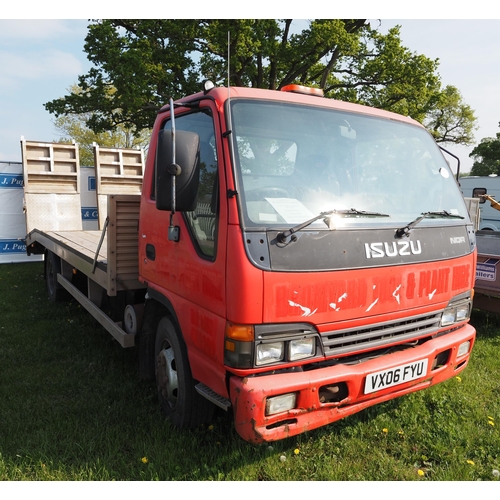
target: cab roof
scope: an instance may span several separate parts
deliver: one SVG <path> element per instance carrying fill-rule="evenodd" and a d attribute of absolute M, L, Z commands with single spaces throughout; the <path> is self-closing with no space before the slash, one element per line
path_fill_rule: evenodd
<path fill-rule="evenodd" d="M 202 92 L 188 96 L 175 101 L 176 104 L 188 103 L 206 98 L 213 100 L 222 106 L 229 99 L 253 99 L 292 103 L 317 106 L 342 111 L 361 114 L 393 120 L 419 126 L 424 128 L 420 123 L 413 119 L 399 114 L 371 107 L 318 96 L 286 91 L 261 89 L 257 88 L 233 87 L 216 87 L 206 93 Z M 166 111 L 169 106 L 165 106 L 160 111 Z"/>

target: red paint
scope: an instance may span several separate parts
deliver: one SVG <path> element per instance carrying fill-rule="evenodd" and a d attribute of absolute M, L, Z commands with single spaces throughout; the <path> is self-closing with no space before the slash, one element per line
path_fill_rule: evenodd
<path fill-rule="evenodd" d="M 354 317 L 388 315 L 388 319 L 397 312 L 433 304 L 435 309 L 448 302 L 454 295 L 470 289 L 472 282 L 471 263 L 472 255 L 450 261 L 384 268 L 314 273 L 264 273 L 265 282 L 264 291 L 264 322 L 281 322 L 304 319 L 302 310 L 289 304 L 289 300 L 316 311 L 310 318 L 316 324 L 347 320 Z"/>

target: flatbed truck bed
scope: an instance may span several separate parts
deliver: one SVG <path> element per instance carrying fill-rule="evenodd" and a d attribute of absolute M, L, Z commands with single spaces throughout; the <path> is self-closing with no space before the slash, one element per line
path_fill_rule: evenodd
<path fill-rule="evenodd" d="M 47 249 L 55 253 L 82 270 L 88 266 L 93 267 L 95 261 L 96 267 L 95 278 L 102 286 L 106 286 L 107 276 L 107 243 L 106 238 L 100 247 L 99 245 L 102 235 L 101 231 L 93 230 L 71 231 L 49 231 L 45 232 L 35 229 L 27 236 L 26 241 L 28 245 L 37 242 L 43 245 Z"/>
<path fill-rule="evenodd" d="M 101 309 L 104 296 L 115 297 L 121 292 L 132 292 L 146 288 L 138 279 L 138 264 L 137 239 L 139 208 L 139 197 L 132 195 L 111 195 L 109 199 L 109 212 L 107 223 L 102 231 L 77 230 L 55 231 L 32 230 L 26 237 L 28 252 L 39 253 L 43 251 L 47 259 L 50 252 L 60 259 L 60 270 L 55 277 L 58 283 L 65 289 L 100 322 L 123 347 L 135 346 L 135 332 L 131 333 L 124 331 L 122 321 L 114 322 Z M 77 272 L 87 277 L 86 295 L 72 283 L 72 278 Z M 128 314 L 133 314 L 133 310 L 128 310 Z M 135 318 L 128 318 L 133 323 Z"/>
<path fill-rule="evenodd" d="M 76 145 L 67 145 L 30 142 L 22 140 L 26 223 L 28 233 L 25 240 L 28 254 L 43 254 L 45 258 L 45 271 L 49 296 L 53 293 L 53 300 L 57 300 L 57 292 L 63 288 L 94 316 L 123 347 L 134 346 L 137 321 L 133 308 L 128 308 L 116 322 L 103 310 L 112 302 L 119 303 L 124 294 L 141 291 L 146 288 L 138 279 L 138 233 L 140 202 L 140 193 L 143 169 L 142 152 L 105 150 L 95 147 L 96 188 L 98 201 L 99 230 L 82 230 L 78 149 Z M 123 164 L 125 157 L 132 163 L 133 168 Z M 117 157 L 117 161 L 107 158 L 113 154 Z"/>

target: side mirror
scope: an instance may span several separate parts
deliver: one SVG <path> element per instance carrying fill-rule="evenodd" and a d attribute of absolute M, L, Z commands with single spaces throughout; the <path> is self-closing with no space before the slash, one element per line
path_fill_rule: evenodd
<path fill-rule="evenodd" d="M 199 157 L 199 135 L 193 132 L 183 131 L 176 131 L 175 138 L 175 146 L 173 143 L 171 130 L 162 130 L 159 134 L 156 155 L 155 169 L 156 175 L 156 191 L 155 196 L 157 210 L 172 211 L 172 177 L 175 176 L 175 211 L 191 211 L 195 209 L 197 200 L 199 181 L 199 170 L 200 166 Z M 172 164 L 174 145 L 175 151 L 176 165 Z"/>

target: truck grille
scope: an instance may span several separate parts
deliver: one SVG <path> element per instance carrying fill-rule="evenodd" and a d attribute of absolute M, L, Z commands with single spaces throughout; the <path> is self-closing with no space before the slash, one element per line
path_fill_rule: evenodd
<path fill-rule="evenodd" d="M 386 322 L 376 325 L 371 325 L 366 328 L 357 328 L 326 332 L 322 333 L 322 339 L 325 355 L 328 357 L 349 354 L 353 352 L 365 351 L 407 341 L 414 340 L 436 333 L 440 327 L 441 311 L 437 313 L 426 315 L 421 315 L 392 322 Z"/>

